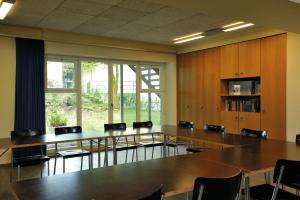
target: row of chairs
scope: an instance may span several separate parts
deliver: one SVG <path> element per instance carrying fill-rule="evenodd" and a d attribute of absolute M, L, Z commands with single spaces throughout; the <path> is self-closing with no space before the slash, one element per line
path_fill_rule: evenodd
<path fill-rule="evenodd" d="M 297 193 L 295 194 L 291 192 L 284 190 L 285 186 L 298 190 L 300 189 L 300 161 L 284 160 L 277 160 L 274 172 L 273 181 L 274 185 L 265 184 L 254 186 L 250 188 L 250 198 L 258 200 L 299 200 L 300 198 Z M 194 185 L 192 200 L 212 200 L 216 199 L 237 200 L 241 199 L 242 189 L 242 184 L 244 176 L 241 170 L 239 173 L 231 177 L 221 178 L 215 178 L 199 177 L 195 180 Z M 162 200 L 163 198 L 162 188 L 160 188 L 151 194 L 145 197 L 139 200 Z"/>

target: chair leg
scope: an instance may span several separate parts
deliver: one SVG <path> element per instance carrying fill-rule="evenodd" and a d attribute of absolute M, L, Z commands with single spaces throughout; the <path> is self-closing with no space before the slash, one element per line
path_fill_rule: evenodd
<path fill-rule="evenodd" d="M 146 160 L 146 147 L 144 147 L 144 160 Z"/>
<path fill-rule="evenodd" d="M 57 174 L 56 173 L 56 167 L 57 159 L 57 155 L 55 156 L 54 165 L 54 170 L 53 175 Z"/>
<path fill-rule="evenodd" d="M 126 152 L 125 163 L 127 163 L 128 150 L 126 150 Z"/>
<path fill-rule="evenodd" d="M 173 151 L 174 149 L 174 156 L 176 156 L 176 147 L 175 145 Z"/>
<path fill-rule="evenodd" d="M 90 155 L 88 156 L 89 170 L 92 168 L 92 156 Z"/>
<path fill-rule="evenodd" d="M 51 161 L 48 161 L 47 164 L 47 168 L 48 176 L 50 176 L 50 163 L 49 162 Z"/>
<path fill-rule="evenodd" d="M 152 160 L 154 157 L 154 145 L 152 148 Z"/>
<path fill-rule="evenodd" d="M 41 165 L 40 177 L 42 178 L 43 176 L 43 170 L 45 162 L 42 162 Z"/>
<path fill-rule="evenodd" d="M 63 173 L 65 173 L 65 158 L 63 158 Z"/>
<path fill-rule="evenodd" d="M 162 145 L 160 149 L 161 151 L 161 159 L 163 156 L 163 147 Z"/>
<path fill-rule="evenodd" d="M 100 139 L 98 139 L 98 168 L 102 167 L 101 166 L 101 158 L 100 145 Z"/>
<path fill-rule="evenodd" d="M 83 167 L 83 156 L 81 156 L 81 166 L 80 170 L 82 171 Z"/>
<path fill-rule="evenodd" d="M 138 162 L 138 147 L 136 150 L 136 162 Z"/>
<path fill-rule="evenodd" d="M 18 181 L 20 181 L 21 172 L 20 169 L 20 165 L 17 166 L 18 170 Z"/>
<path fill-rule="evenodd" d="M 133 149 L 132 157 L 132 161 L 133 163 L 135 153 L 135 149 Z"/>
<path fill-rule="evenodd" d="M 177 154 L 178 156 L 179 154 L 179 150 L 178 146 L 176 146 Z"/>

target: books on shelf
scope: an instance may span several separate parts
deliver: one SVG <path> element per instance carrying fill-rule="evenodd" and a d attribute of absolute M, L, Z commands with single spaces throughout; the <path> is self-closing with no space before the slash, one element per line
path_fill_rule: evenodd
<path fill-rule="evenodd" d="M 260 112 L 260 103 L 259 98 L 248 98 L 246 99 L 226 99 L 225 102 L 225 111 L 229 111 L 246 112 Z"/>

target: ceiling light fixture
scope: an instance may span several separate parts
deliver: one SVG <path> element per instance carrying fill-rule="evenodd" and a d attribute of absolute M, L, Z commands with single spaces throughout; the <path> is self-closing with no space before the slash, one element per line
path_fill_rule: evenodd
<path fill-rule="evenodd" d="M 15 2 L 15 0 L 3 0 L 0 5 L 0 20 L 3 20 L 6 16 L 12 7 Z"/>
<path fill-rule="evenodd" d="M 243 21 L 240 21 L 233 23 L 223 26 L 222 28 L 227 28 L 239 25 L 245 23 Z"/>
<path fill-rule="evenodd" d="M 174 44 L 177 44 L 186 42 L 198 39 L 200 39 L 206 37 L 202 35 L 198 35 L 200 36 L 192 37 L 185 39 L 174 42 Z"/>
<path fill-rule="evenodd" d="M 200 35 L 204 32 L 200 32 L 196 33 L 184 36 L 173 39 L 173 41 L 183 40 L 184 39 L 196 36 Z"/>
<path fill-rule="evenodd" d="M 233 27 L 221 30 L 224 32 L 227 32 L 236 30 L 248 27 L 255 25 L 252 23 L 248 23 L 246 24 L 245 24 L 238 26 Z"/>

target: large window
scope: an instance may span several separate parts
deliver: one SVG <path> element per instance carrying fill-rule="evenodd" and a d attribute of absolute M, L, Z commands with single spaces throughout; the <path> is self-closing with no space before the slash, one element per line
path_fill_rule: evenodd
<path fill-rule="evenodd" d="M 92 131 L 103 130 L 103 123 L 109 123 L 126 122 L 128 127 L 131 127 L 134 121 L 141 121 L 152 120 L 155 126 L 162 123 L 162 100 L 163 93 L 160 79 L 163 67 L 159 65 L 134 63 L 115 61 L 104 61 L 92 59 L 84 59 L 74 58 L 70 59 L 50 57 L 47 59 L 46 68 L 46 122 L 47 132 L 53 132 L 55 126 L 66 126 L 81 125 L 84 131 Z"/>

